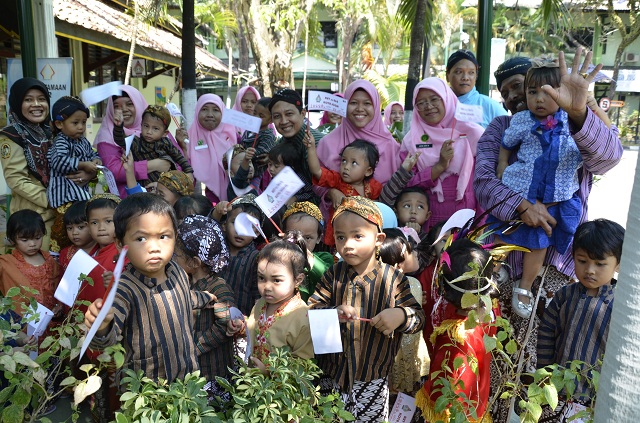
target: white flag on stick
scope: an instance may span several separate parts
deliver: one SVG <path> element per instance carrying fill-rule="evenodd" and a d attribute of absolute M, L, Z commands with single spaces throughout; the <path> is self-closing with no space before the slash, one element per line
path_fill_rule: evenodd
<path fill-rule="evenodd" d="M 332 94 L 320 91 L 308 91 L 308 104 L 307 106 L 309 110 L 321 110 L 337 114 L 346 118 L 347 110 L 347 100 Z"/>
<path fill-rule="evenodd" d="M 464 104 L 458 101 L 454 118 L 458 121 L 481 123 L 483 122 L 483 111 L 482 106 Z"/>
<path fill-rule="evenodd" d="M 259 132 L 262 120 L 260 118 L 253 116 L 231 109 L 225 109 L 222 114 L 222 122 L 247 130 L 251 132 L 255 133 Z"/>

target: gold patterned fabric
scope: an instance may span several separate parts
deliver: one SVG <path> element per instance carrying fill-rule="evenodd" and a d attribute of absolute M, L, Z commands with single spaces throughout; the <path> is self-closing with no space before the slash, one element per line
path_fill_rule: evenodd
<path fill-rule="evenodd" d="M 159 178 L 157 183 L 161 184 L 171 191 L 177 194 L 184 196 L 188 196 L 194 193 L 194 185 L 191 179 L 184 172 L 177 170 L 170 170 L 162 173 Z"/>
<path fill-rule="evenodd" d="M 312 217 L 318 221 L 324 227 L 324 222 L 321 211 L 316 205 L 307 201 L 303 202 L 295 202 L 290 205 L 285 212 L 282 219 L 283 223 L 287 218 L 296 213 L 304 213 Z"/>
<path fill-rule="evenodd" d="M 380 232 L 382 228 L 382 216 L 380 211 L 376 204 L 372 200 L 359 196 L 351 196 L 349 197 L 344 197 L 340 205 L 336 208 L 332 220 L 332 224 L 338 216 L 345 212 L 351 212 L 360 216 L 369 222 L 377 226 Z"/>

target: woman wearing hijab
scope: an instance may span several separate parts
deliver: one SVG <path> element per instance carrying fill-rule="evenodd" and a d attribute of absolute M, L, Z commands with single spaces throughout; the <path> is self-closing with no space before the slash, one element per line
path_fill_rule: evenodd
<path fill-rule="evenodd" d="M 391 127 L 393 123 L 398 122 L 403 122 L 404 112 L 404 107 L 400 102 L 394 101 L 391 102 L 385 107 L 383 115 L 384 124 L 388 127 Z"/>
<path fill-rule="evenodd" d="M 420 152 L 417 164 L 417 172 L 406 186 L 418 186 L 425 189 L 430 201 L 431 218 L 430 223 L 448 219 L 455 211 L 465 208 L 475 209 L 476 202 L 472 184 L 474 171 L 477 142 L 483 132 L 483 127 L 474 123 L 458 121 L 454 118 L 458 99 L 444 80 L 432 77 L 422 81 L 415 87 L 413 95 L 414 113 L 412 117 L 411 129 L 403 139 L 400 156 L 403 160 L 407 155 Z"/>
<path fill-rule="evenodd" d="M 108 99 L 106 111 L 99 130 L 94 141 L 94 145 L 104 164 L 113 174 L 118 186 L 121 198 L 126 198 L 126 173 L 122 167 L 121 158 L 125 150 L 116 144 L 113 137 L 114 121 L 114 112 L 116 108 L 123 111 L 123 128 L 126 136 L 133 135 L 140 136 L 141 129 L 142 115 L 148 105 L 142 94 L 136 89 L 129 85 L 121 85 L 122 97 L 114 96 Z M 148 180 L 148 172 L 163 172 L 171 169 L 171 162 L 162 159 L 134 161 L 134 168 L 136 180 Z"/>
<path fill-rule="evenodd" d="M 339 153 L 347 145 L 358 139 L 363 139 L 376 145 L 380 155 L 379 161 L 374 174 L 374 178 L 383 184 L 387 182 L 395 171 L 400 167 L 401 163 L 399 156 L 400 147 L 386 127 L 382 119 L 380 111 L 380 99 L 377 91 L 371 82 L 364 80 L 358 80 L 349 85 L 344 94 L 348 102 L 346 119 L 334 130 L 323 138 L 318 145 L 317 153 L 322 166 L 335 171 L 339 170 L 341 159 Z"/>
<path fill-rule="evenodd" d="M 44 84 L 36 79 L 26 77 L 18 80 L 11 86 L 9 97 L 9 125 L 0 131 L 0 162 L 6 182 L 11 191 L 10 214 L 25 209 L 33 210 L 40 214 L 45 222 L 46 233 L 43 239 L 42 250 L 49 251 L 51 229 L 55 216 L 55 211 L 49 207 L 46 194 L 49 178 L 49 169 L 47 155 L 50 144 L 51 133 L 48 125 L 50 96 L 48 90 Z M 85 186 L 96 174 L 80 171 L 66 176 L 79 186 Z"/>
<path fill-rule="evenodd" d="M 188 131 L 189 145 L 189 153 L 196 181 L 203 183 L 206 187 L 205 194 L 213 202 L 228 200 L 226 192 L 229 180 L 222 164 L 222 159 L 227 150 L 237 143 L 236 127 L 221 122 L 225 107 L 221 98 L 214 94 L 204 94 L 198 99 L 195 112 L 196 118 Z"/>

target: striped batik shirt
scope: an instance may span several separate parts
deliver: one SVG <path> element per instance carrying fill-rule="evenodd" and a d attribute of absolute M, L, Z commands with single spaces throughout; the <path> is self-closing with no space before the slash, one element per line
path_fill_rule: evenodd
<path fill-rule="evenodd" d="M 78 171 L 79 162 L 86 162 L 101 158 L 92 148 L 90 143 L 86 138 L 72 139 L 60 132 L 56 137 L 53 144 L 48 151 L 48 159 L 50 171 L 50 177 L 47 189 L 47 195 L 50 207 L 55 208 L 62 206 L 66 203 L 84 200 L 88 200 L 91 196 L 89 192 L 88 183 L 83 186 L 79 186 L 66 177 L 67 174 Z"/>
<path fill-rule="evenodd" d="M 387 377 L 393 364 L 400 345 L 401 333 L 418 333 L 424 325 L 425 317 L 421 306 L 412 294 L 408 280 L 403 273 L 387 264 L 380 262 L 370 273 L 360 276 L 347 262 L 339 262 L 326 271 L 309 301 L 310 309 L 334 308 L 340 305 L 349 305 L 355 308 L 359 317 L 371 319 L 387 308 L 402 308 L 406 317 L 404 323 L 397 328 L 393 337 L 385 336 L 368 322 L 357 320 L 340 325 L 343 349 L 343 353 L 317 355 L 318 363 L 322 370 L 336 381 L 346 392 L 350 392 L 355 381 L 367 382 Z"/>
<path fill-rule="evenodd" d="M 520 195 L 506 187 L 496 175 L 496 168 L 503 135 L 510 124 L 510 116 L 499 116 L 492 121 L 478 142 L 474 183 L 474 189 L 479 208 L 486 210 L 498 204 L 490 213 L 502 221 L 517 218 L 516 210 L 522 199 Z M 570 120 L 570 132 L 582 155 L 583 165 L 578 171 L 579 188 L 577 194 L 582 204 L 582 212 L 580 223 L 588 220 L 587 211 L 588 199 L 594 175 L 602 175 L 617 165 L 621 158 L 623 150 L 618 135 L 618 129 L 614 126 L 609 128 L 587 107 L 587 117 L 582 127 L 577 133 Z M 565 275 L 575 276 L 574 263 L 570 247 L 564 254 L 560 254 L 551 245 L 547 250 L 544 263 L 553 265 Z M 515 280 L 522 274 L 522 252 L 514 251 L 509 254 L 508 261 Z M 516 160 L 516 154 L 511 154 L 510 163 Z"/>
<path fill-rule="evenodd" d="M 596 365 L 598 360 L 601 360 L 605 352 L 609 329 L 609 325 L 614 302 L 615 280 L 611 280 L 613 284 L 601 286 L 595 296 L 589 296 L 586 288 L 580 283 L 573 283 L 560 289 L 555 294 L 553 299 L 545 310 L 538 329 L 537 359 L 539 368 L 555 363 L 566 367 L 573 360 L 579 360 L 592 365 Z M 581 394 L 586 394 L 586 400 L 595 398 L 595 392 L 591 391 L 586 383 L 578 381 L 576 389 L 576 399 Z"/>
<path fill-rule="evenodd" d="M 212 308 L 197 310 L 194 328 L 194 339 L 200 367 L 201 375 L 210 381 L 216 376 L 226 376 L 228 372 L 227 368 L 233 366 L 233 337 L 226 336 L 226 331 L 228 319 L 217 319 Z M 216 296 L 218 303 L 226 303 L 228 307 L 235 307 L 235 300 L 231 287 L 221 278 L 214 275 L 210 275 L 205 278 L 200 279 L 193 283 L 192 289 L 198 291 L 206 291 Z"/>
<path fill-rule="evenodd" d="M 146 376 L 156 381 L 161 378 L 171 382 L 177 379 L 183 379 L 185 375 L 198 369 L 197 355 L 193 335 L 193 310 L 205 307 L 213 297 L 211 294 L 190 289 L 187 274 L 172 260 L 165 268 L 167 279 L 163 281 L 146 277 L 129 263 L 121 277 L 113 306 L 115 310 L 113 322 L 108 333 L 103 337 L 95 337 L 90 344 L 92 348 L 101 349 L 121 341 L 125 349 L 125 367 L 135 371 L 142 370 Z"/>
<path fill-rule="evenodd" d="M 230 256 L 229 265 L 219 275 L 232 288 L 235 298 L 235 303 L 245 316 L 250 315 L 252 309 L 256 302 L 260 297 L 257 285 L 257 257 L 259 253 L 252 242 L 247 246 L 238 252 L 236 256 Z"/>

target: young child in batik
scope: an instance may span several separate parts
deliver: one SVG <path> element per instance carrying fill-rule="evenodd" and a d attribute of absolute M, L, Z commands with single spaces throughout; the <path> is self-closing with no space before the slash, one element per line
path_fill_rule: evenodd
<path fill-rule="evenodd" d="M 345 326 L 341 333 L 344 352 L 339 354 L 326 354 L 318 357 L 318 363 L 327 377 L 320 382 L 322 391 L 336 390 L 342 394 L 347 410 L 355 416 L 357 421 L 368 422 L 388 421 L 389 407 L 388 377 L 401 344 L 401 333 L 418 333 L 424 324 L 424 315 L 421 307 L 412 294 L 408 280 L 401 271 L 379 261 L 379 249 L 385 238 L 382 228 L 382 217 L 378 208 L 371 200 L 359 196 L 345 197 L 333 216 L 334 235 L 337 249 L 343 260 L 326 271 L 309 302 L 311 308 L 337 308 L 339 319 Z"/>

